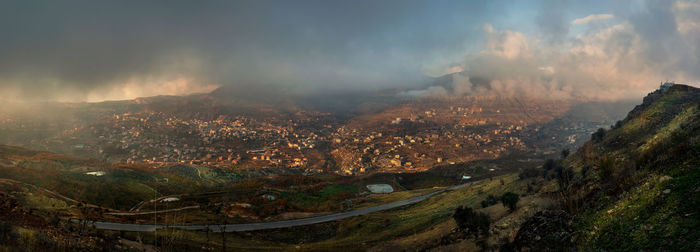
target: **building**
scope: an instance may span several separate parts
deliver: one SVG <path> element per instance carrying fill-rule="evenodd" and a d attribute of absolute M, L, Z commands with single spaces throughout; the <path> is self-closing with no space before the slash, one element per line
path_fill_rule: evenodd
<path fill-rule="evenodd" d="M 668 89 L 674 85 L 676 84 L 673 82 L 663 82 L 665 83 L 661 83 L 660 86 L 659 90 L 661 90 L 663 92 L 667 91 Z"/>

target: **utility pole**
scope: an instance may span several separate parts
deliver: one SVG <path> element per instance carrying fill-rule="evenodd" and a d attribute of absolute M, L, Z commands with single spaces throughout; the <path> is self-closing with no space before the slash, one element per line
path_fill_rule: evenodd
<path fill-rule="evenodd" d="M 154 183 L 154 189 L 153 187 L 154 195 L 154 199 L 153 197 L 154 205 L 154 247 L 157 249 L 157 206 L 157 183 L 158 181 L 156 177 L 156 183 Z"/>

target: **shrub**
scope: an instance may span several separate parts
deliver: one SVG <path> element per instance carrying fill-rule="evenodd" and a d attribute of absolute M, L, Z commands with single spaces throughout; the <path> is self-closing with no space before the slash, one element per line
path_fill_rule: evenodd
<path fill-rule="evenodd" d="M 615 169 L 615 160 L 613 157 L 607 156 L 602 158 L 601 158 L 598 163 L 598 174 L 601 179 L 606 180 L 611 179 Z"/>
<path fill-rule="evenodd" d="M 519 174 L 519 178 L 522 179 L 530 178 L 539 176 L 541 173 L 542 172 L 538 169 L 534 167 L 530 167 L 522 170 Z"/>
<path fill-rule="evenodd" d="M 501 196 L 501 200 L 502 204 L 510 209 L 510 211 L 512 211 L 516 209 L 518 201 L 519 201 L 519 195 L 515 193 L 509 192 L 507 192 Z"/>
<path fill-rule="evenodd" d="M 36 236 L 34 232 L 35 231 L 25 230 L 19 232 L 19 242 L 20 248 L 21 248 L 25 251 L 34 251 L 36 248 Z"/>
<path fill-rule="evenodd" d="M 493 205 L 497 204 L 499 201 L 499 199 L 493 195 L 488 195 L 488 196 L 485 200 L 481 201 L 481 206 L 484 208 Z"/>
<path fill-rule="evenodd" d="M 592 167 L 592 165 L 591 164 L 587 164 L 582 167 L 581 173 L 583 177 L 586 177 L 590 171 Z"/>
<path fill-rule="evenodd" d="M 479 234 L 488 235 L 488 231 L 491 223 L 490 217 L 486 214 L 474 211 L 472 208 L 468 207 L 459 206 L 455 211 L 453 216 L 460 230 L 468 235 L 474 235 L 474 237 L 478 238 Z"/>
<path fill-rule="evenodd" d="M 543 165 L 543 168 L 548 171 L 560 165 L 555 160 L 551 159 L 547 159 Z"/>
<path fill-rule="evenodd" d="M 614 129 L 619 128 L 621 127 L 622 123 L 622 121 L 618 120 L 612 128 Z"/>
<path fill-rule="evenodd" d="M 47 251 L 53 251 L 57 250 L 57 243 L 53 238 L 49 232 L 45 231 L 40 231 L 36 236 L 36 242 L 37 247 L 44 249 Z"/>
<path fill-rule="evenodd" d="M 604 128 L 599 128 L 596 132 L 592 134 L 592 139 L 594 142 L 598 142 L 602 140 L 605 135 L 606 131 Z"/>
<path fill-rule="evenodd" d="M 589 141 L 589 142 L 584 143 L 579 150 L 581 151 L 584 161 L 589 162 L 591 162 L 595 160 L 598 153 L 595 152 L 593 147 L 593 143 Z"/>

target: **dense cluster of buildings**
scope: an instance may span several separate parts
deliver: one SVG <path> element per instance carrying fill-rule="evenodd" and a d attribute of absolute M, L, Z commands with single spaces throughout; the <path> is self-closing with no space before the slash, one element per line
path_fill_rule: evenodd
<path fill-rule="evenodd" d="M 411 116 L 396 116 L 380 126 L 360 126 L 338 122 L 328 116 L 309 114 L 283 119 L 263 119 L 246 116 L 223 116 L 210 120 L 161 112 L 146 111 L 135 113 L 114 114 L 91 124 L 79 125 L 47 139 L 42 143 L 47 149 L 68 148 L 83 155 L 98 158 L 105 161 L 132 164 L 145 163 L 159 165 L 183 164 L 213 166 L 235 169 L 266 168 L 294 168 L 309 171 L 328 171 L 346 174 L 358 174 L 375 171 L 392 172 L 421 171 L 442 165 L 481 159 L 497 158 L 511 153 L 537 151 L 545 153 L 558 151 L 562 146 L 550 143 L 574 144 L 586 139 L 599 125 L 581 123 L 568 125 L 564 122 L 553 122 L 548 125 L 530 124 L 515 117 L 503 117 L 509 120 L 497 120 L 500 110 L 487 111 L 479 107 L 452 107 L 439 109 L 429 109 Z"/>

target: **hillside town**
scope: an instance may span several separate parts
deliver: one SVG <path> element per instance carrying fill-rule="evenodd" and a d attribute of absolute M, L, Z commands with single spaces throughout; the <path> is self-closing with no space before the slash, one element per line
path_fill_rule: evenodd
<path fill-rule="evenodd" d="M 212 120 L 182 116 L 175 113 L 144 111 L 113 114 L 89 124 L 78 124 L 53 136 L 31 141 L 34 145 L 44 149 L 58 150 L 111 162 L 130 164 L 148 164 L 164 166 L 178 164 L 197 165 L 236 169 L 288 168 L 311 172 L 333 172 L 346 175 L 354 175 L 372 172 L 407 172 L 424 171 L 437 166 L 483 159 L 492 159 L 512 154 L 529 152 L 551 154 L 563 148 L 572 147 L 588 138 L 591 132 L 610 123 L 583 122 L 558 119 L 543 123 L 529 119 L 520 112 L 508 108 L 492 109 L 481 107 L 444 106 L 431 108 L 420 113 L 368 123 L 341 123 L 326 114 L 312 113 L 297 113 L 291 120 L 273 117 L 259 118 L 241 115 L 230 116 L 220 115 Z M 12 123 L 4 122 L 0 127 L 13 127 Z"/>

